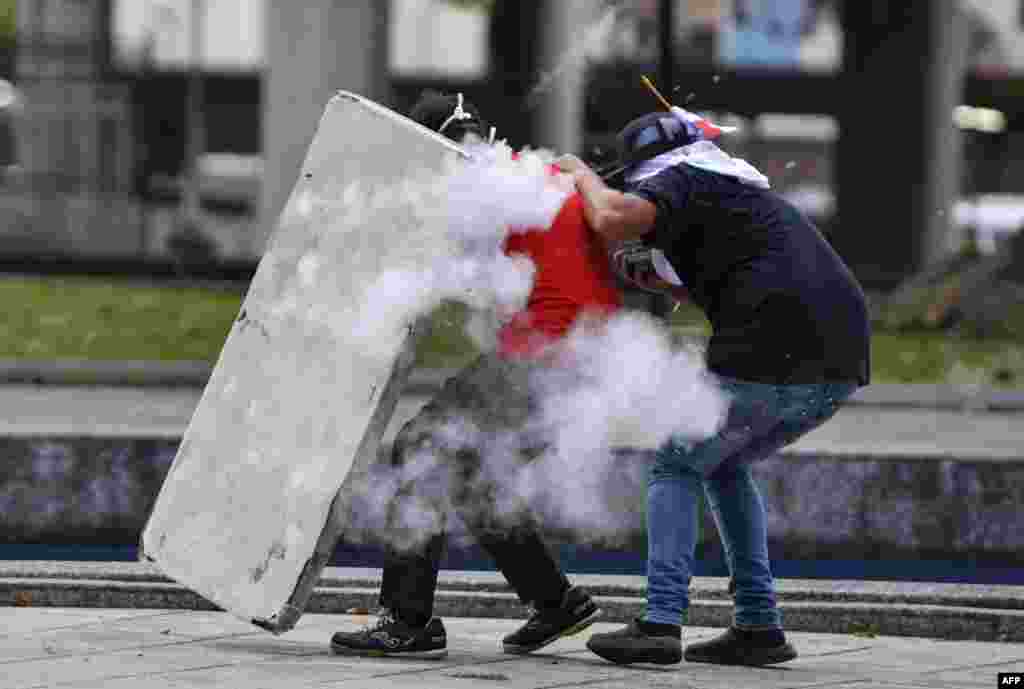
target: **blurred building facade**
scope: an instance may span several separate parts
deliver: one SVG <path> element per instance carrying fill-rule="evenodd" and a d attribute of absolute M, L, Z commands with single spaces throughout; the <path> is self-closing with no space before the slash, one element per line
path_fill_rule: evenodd
<path fill-rule="evenodd" d="M 422 87 L 460 89 L 496 114 L 512 144 L 541 143 L 586 154 L 596 153 L 629 116 L 657 106 L 638 84 L 638 74 L 661 75 L 661 0 L 587 1 L 569 12 L 567 3 L 407 0 L 343 3 L 322 0 L 276 3 L 265 0 L 202 0 L 201 64 L 205 147 L 199 163 L 203 189 L 203 216 L 222 258 L 257 259 L 268 226 L 285 195 L 326 94 L 341 87 L 370 94 L 397 109 L 405 109 Z M 0 235 L 0 251 L 160 254 L 176 223 L 189 133 L 185 105 L 190 60 L 192 0 L 17 0 L 18 44 L 13 79 L 22 97 L 16 124 L 16 165 L 5 168 L 2 187 L 5 234 Z M 839 0 L 674 0 L 670 38 L 675 59 L 673 83 L 658 85 L 676 102 L 732 120 L 743 132 L 728 145 L 767 171 L 779 189 L 829 226 L 836 213 L 837 163 L 843 110 L 850 107 L 840 84 L 847 52 Z M 1001 131 L 964 133 L 964 174 L 942 192 L 952 204 L 948 216 L 961 225 L 982 216 L 969 212 L 985 192 L 1019 193 L 1015 163 L 1022 118 L 1012 111 L 998 112 L 998 84 L 1024 78 L 1024 33 L 1018 0 L 943 0 L 963 14 L 967 71 L 984 87 L 975 102 L 1004 118 Z M 872 104 L 878 117 L 901 117 L 881 103 Z M 888 3 L 865 0 L 873 13 Z M 567 14 L 540 17 L 553 6 Z M 945 249 L 960 241 L 950 233 Z M 614 21 L 603 20 L 614 5 Z"/>
<path fill-rule="evenodd" d="M 14 79 L 19 95 L 16 115 L 13 119 L 16 165 L 5 169 L 2 193 L 7 218 L 0 246 L 4 250 L 109 254 L 132 252 L 136 249 L 122 229 L 138 225 L 138 203 L 134 196 L 134 135 L 131 113 L 131 89 L 110 79 L 110 2 L 73 0 L 21 0 L 17 7 L 17 48 Z"/>

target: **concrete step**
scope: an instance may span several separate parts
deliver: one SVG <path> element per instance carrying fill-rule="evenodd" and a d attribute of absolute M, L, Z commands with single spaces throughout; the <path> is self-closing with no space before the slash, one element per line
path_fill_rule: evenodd
<path fill-rule="evenodd" d="M 150 388 L 192 388 L 200 390 L 206 385 L 213 368 L 212 362 L 192 360 L 170 361 L 104 361 L 73 359 L 52 360 L 0 359 L 0 385 L 28 384 L 54 386 L 78 385 Z M 979 385 L 877 383 L 856 391 L 849 404 L 873 407 L 940 409 L 1009 412 L 1024 412 L 1024 388 L 1003 389 Z M 412 372 L 403 392 L 409 396 L 432 396 L 449 376 L 455 375 L 459 369 L 417 369 Z"/>
<path fill-rule="evenodd" d="M 1024 587 L 1004 585 L 809 579 L 778 579 L 776 584 L 778 600 L 873 604 L 877 603 L 987 608 L 1024 611 Z M 147 584 L 174 584 L 173 580 L 162 573 L 156 565 L 145 562 L 0 561 L 0 581 L 35 580 L 82 582 L 100 581 Z M 573 582 L 595 595 L 614 597 L 644 597 L 646 593 L 646 578 L 641 576 L 594 574 L 572 574 Z M 443 570 L 439 577 L 437 590 L 488 593 L 509 593 L 509 586 L 498 572 Z M 380 568 L 329 567 L 324 570 L 318 585 L 324 589 L 374 589 L 380 585 Z M 710 600 L 728 600 L 728 579 L 721 577 L 693 577 L 690 589 L 692 597 Z"/>
<path fill-rule="evenodd" d="M 906 636 L 940 639 L 1012 642 L 1024 642 L 1024 598 L 1020 587 L 886 582 L 778 580 L 778 595 L 787 630 L 806 632 Z M 183 586 L 164 577 L 153 565 L 138 563 L 108 563 L 0 562 L 0 606 L 217 610 L 216 606 Z M 495 572 L 445 572 L 441 574 L 435 608 L 438 615 L 449 617 L 521 619 L 528 613 Z M 379 569 L 327 568 L 307 607 L 309 613 L 360 613 L 368 615 L 378 607 Z M 595 594 L 602 606 L 605 621 L 625 622 L 643 612 L 645 578 L 603 575 L 571 575 L 573 581 Z M 723 627 L 730 623 L 732 611 L 725 578 L 697 578 L 692 583 L 689 625 Z"/>

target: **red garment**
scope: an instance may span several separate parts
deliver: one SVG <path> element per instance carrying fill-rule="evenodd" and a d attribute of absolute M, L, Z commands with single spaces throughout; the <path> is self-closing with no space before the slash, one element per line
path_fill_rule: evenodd
<path fill-rule="evenodd" d="M 563 337 L 584 312 L 607 316 L 621 307 L 622 301 L 603 246 L 585 222 L 582 199 L 578 192 L 566 200 L 549 229 L 511 233 L 506 241 L 505 251 L 507 255 L 526 254 L 534 262 L 536 269 L 533 288 L 528 298 L 527 306 L 502 327 L 498 334 L 498 352 L 503 356 L 531 356 L 547 345 Z"/>

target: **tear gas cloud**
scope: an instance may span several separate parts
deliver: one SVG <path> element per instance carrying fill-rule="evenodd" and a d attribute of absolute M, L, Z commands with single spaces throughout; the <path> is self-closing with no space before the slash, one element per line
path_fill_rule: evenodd
<path fill-rule="evenodd" d="M 664 327 L 643 312 L 626 312 L 612 318 L 605 328 L 593 331 L 582 325 L 571 332 L 567 345 L 570 360 L 568 366 L 548 372 L 536 383 L 540 404 L 538 421 L 549 444 L 546 453 L 517 472 L 517 495 L 548 522 L 574 531 L 579 537 L 613 541 L 635 524 L 639 504 L 630 505 L 628 499 L 639 501 L 646 478 L 646 467 L 636 454 L 623 454 L 619 449 L 653 450 L 673 436 L 685 442 L 705 438 L 717 431 L 726 411 L 727 400 L 714 386 L 703 367 L 697 349 L 674 347 Z"/>
<path fill-rule="evenodd" d="M 267 321 L 296 323 L 306 330 L 323 329 L 332 337 L 353 345 L 369 357 L 390 358 L 395 337 L 404 336 L 404 329 L 448 299 L 469 304 L 477 312 L 511 313 L 523 307 L 532 283 L 534 265 L 525 258 L 505 255 L 501 248 L 510 228 L 548 227 L 571 190 L 551 184 L 544 156 L 528 151 L 514 159 L 507 145 L 471 146 L 474 157 L 467 160 L 452 155 L 439 175 L 424 170 L 413 172 L 399 184 L 376 186 L 354 183 L 330 196 L 306 194 L 295 200 L 284 223 L 308 222 L 314 237 L 313 245 L 289 250 L 297 252 L 295 276 L 284 275 L 277 281 L 280 292 L 267 300 L 275 305 Z M 353 295 L 346 318 L 339 318 L 336 304 L 323 299 L 328 292 Z M 320 268 L 334 259 L 356 267 L 348 273 Z M 274 252 L 280 264 L 286 264 L 285 251 L 278 248 L 264 259 L 272 272 Z M 378 227 L 378 232 L 351 232 L 352 227 Z"/>
<path fill-rule="evenodd" d="M 655 448 L 672 436 L 695 440 L 714 434 L 723 419 L 727 402 L 708 377 L 697 349 L 675 347 L 663 324 L 643 314 L 625 311 L 603 324 L 583 318 L 566 340 L 562 365 L 540 370 L 530 380 L 537 407 L 520 430 L 486 434 L 461 419 L 449 419 L 436 430 L 435 442 L 448 447 L 467 445 L 482 452 L 480 473 L 468 490 L 487 495 L 469 508 L 493 511 L 503 524 L 514 524 L 528 509 L 552 529 L 570 531 L 582 542 L 612 542 L 637 526 L 647 468 L 636 453 L 627 457 L 618 448 Z M 387 251 L 386 268 L 362 291 L 354 332 L 335 333 L 371 352 L 376 344 L 430 313 L 443 300 L 459 300 L 473 309 L 472 334 L 482 347 L 492 346 L 494 326 L 501 318 L 523 307 L 532 284 L 533 264 L 524 257 L 506 257 L 501 248 L 510 231 L 548 227 L 572 189 L 567 177 L 553 178 L 547 170 L 548 154 L 527 151 L 514 160 L 504 145 L 475 147 L 473 160 L 452 160 L 441 175 L 404 187 L 404 192 L 371 197 L 347 196 L 349 202 L 379 203 L 380 198 L 409 207 L 410 223 Z M 382 462 L 349 481 L 346 540 L 383 539 L 398 547 L 409 547 L 452 523 L 450 468 L 430 446 L 413 451 L 402 467 Z M 525 466 L 519 452 L 526 439 L 545 450 Z"/>
<path fill-rule="evenodd" d="M 380 278 L 368 286 L 360 311 L 367 315 L 352 334 L 366 347 L 372 347 L 382 334 L 428 313 L 445 300 L 456 300 L 471 306 L 475 313 L 513 313 L 524 306 L 532 284 L 534 265 L 524 257 L 508 256 L 501 249 L 510 230 L 549 226 L 570 191 L 552 184 L 543 156 L 529 152 L 515 159 L 507 145 L 485 146 L 481 144 L 471 147 L 474 157 L 468 161 L 452 158 L 445 172 L 416 201 L 421 237 L 400 249 L 393 266 L 386 267 Z M 472 333 L 480 346 L 488 346 L 487 329 Z"/>

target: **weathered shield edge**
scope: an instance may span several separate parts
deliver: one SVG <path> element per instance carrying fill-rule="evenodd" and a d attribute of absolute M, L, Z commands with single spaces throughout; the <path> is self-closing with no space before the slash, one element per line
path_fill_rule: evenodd
<path fill-rule="evenodd" d="M 277 613 L 267 618 L 251 618 L 250 623 L 278 636 L 294 628 L 304 611 L 344 529 L 342 518 L 345 508 L 344 485 L 339 488 L 332 501 L 326 520 L 311 556 L 305 564 L 289 599 Z M 415 361 L 416 345 L 416 331 L 420 330 L 421 321 L 415 329 L 410 327 L 392 367 L 392 372 L 380 396 L 380 400 L 354 456 L 348 475 L 376 460 L 381 440 L 390 420 Z M 318 125 L 318 131 L 323 124 L 336 100 L 346 100 L 360 104 L 376 114 L 389 118 L 399 118 L 460 156 L 467 156 L 464 150 L 436 132 L 381 105 L 351 92 L 339 91 L 328 103 Z M 148 527 L 141 532 L 138 551 L 140 561 L 156 562 L 146 551 L 145 543 Z M 317 139 L 314 135 L 309 149 Z"/>

